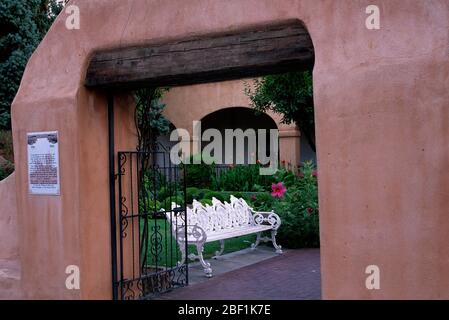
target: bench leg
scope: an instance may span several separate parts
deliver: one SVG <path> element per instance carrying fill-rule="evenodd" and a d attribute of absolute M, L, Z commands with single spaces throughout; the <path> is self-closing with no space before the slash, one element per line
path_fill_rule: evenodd
<path fill-rule="evenodd" d="M 179 246 L 181 253 L 181 261 L 178 261 L 178 266 L 180 266 L 184 264 L 186 260 L 185 243 L 180 243 Z"/>
<path fill-rule="evenodd" d="M 280 254 L 284 253 L 282 251 L 282 247 L 276 243 L 276 240 L 277 230 L 272 230 L 271 233 L 271 240 L 273 245 L 276 250 L 276 253 Z"/>
<path fill-rule="evenodd" d="M 257 232 L 257 237 L 255 243 L 251 244 L 251 249 L 254 250 L 255 250 L 260 243 L 261 241 L 261 232 L 259 232 L 258 234 Z"/>
<path fill-rule="evenodd" d="M 204 244 L 203 243 L 199 243 L 196 245 L 198 254 L 199 260 L 203 268 L 205 273 L 208 278 L 212 277 L 212 269 L 210 263 L 206 262 L 203 257 Z"/>
<path fill-rule="evenodd" d="M 225 245 L 225 244 L 224 240 L 220 240 L 220 250 L 215 252 L 215 256 L 213 258 L 215 259 L 222 255 L 224 251 Z"/>
<path fill-rule="evenodd" d="M 189 260 L 194 261 L 198 259 L 199 259 L 199 257 L 193 253 L 192 253 L 188 255 Z"/>

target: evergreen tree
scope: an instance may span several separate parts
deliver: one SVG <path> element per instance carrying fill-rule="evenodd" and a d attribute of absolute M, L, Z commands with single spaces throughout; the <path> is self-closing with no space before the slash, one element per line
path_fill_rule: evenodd
<path fill-rule="evenodd" d="M 57 15 L 62 10 L 62 5 L 57 4 L 55 0 L 1 0 L 0 3 L 0 109 L 0 129 L 6 129 L 10 128 L 10 112 L 11 104 L 17 92 L 26 65 L 31 55 L 42 39 Z"/>

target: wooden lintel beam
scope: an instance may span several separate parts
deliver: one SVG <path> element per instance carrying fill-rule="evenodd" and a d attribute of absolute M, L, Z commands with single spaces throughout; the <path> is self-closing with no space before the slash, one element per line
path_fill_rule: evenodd
<path fill-rule="evenodd" d="M 312 69 L 314 62 L 314 53 L 313 44 L 308 32 L 297 20 L 282 23 L 257 27 L 244 30 L 190 37 L 169 42 L 144 45 L 100 51 L 94 53 L 88 67 L 85 83 L 87 87 L 96 88 L 113 88 L 122 87 L 127 88 L 171 86 L 228 80 L 249 77 L 254 77 L 294 70 Z"/>

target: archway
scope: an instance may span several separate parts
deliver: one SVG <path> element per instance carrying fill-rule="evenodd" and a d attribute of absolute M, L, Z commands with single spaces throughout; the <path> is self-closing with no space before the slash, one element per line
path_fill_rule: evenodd
<path fill-rule="evenodd" d="M 201 121 L 201 135 L 208 129 L 216 129 L 221 133 L 222 137 L 226 137 L 225 130 L 228 129 L 240 129 L 244 132 L 249 129 L 257 131 L 260 129 L 267 130 L 268 133 L 270 129 L 277 129 L 277 126 L 274 120 L 266 114 L 257 113 L 251 109 L 243 107 L 235 107 L 231 108 L 225 108 L 207 115 Z M 250 163 L 248 152 L 248 141 L 245 141 L 244 152 L 244 164 Z M 266 147 L 269 152 L 271 149 L 269 136 L 267 133 L 266 140 Z M 223 139 L 222 144 L 222 150 L 225 150 L 225 142 Z M 225 163 L 224 158 L 224 154 L 222 155 L 221 163 Z M 208 142 L 203 142 L 202 147 L 206 146 Z M 234 155 L 236 154 L 235 150 L 237 145 L 234 145 Z M 258 145 L 257 141 L 258 137 L 256 135 L 256 144 Z M 257 150 L 255 150 L 255 154 L 257 155 Z M 254 158 L 253 163 L 254 165 L 254 160 L 258 160 Z"/>
<path fill-rule="evenodd" d="M 105 91 L 84 87 L 86 70 L 93 52 L 102 49 L 131 49 L 145 42 L 168 42 L 188 36 L 243 29 L 253 25 L 296 19 L 303 21 L 314 42 L 316 57 L 314 76 L 320 190 L 323 298 L 440 298 L 449 296 L 447 283 L 449 272 L 447 234 L 444 230 L 436 232 L 434 226 L 448 225 L 447 208 L 448 180 L 445 175 L 445 161 L 449 156 L 447 141 L 448 123 L 444 122 L 449 98 L 445 94 L 449 66 L 446 55 L 439 48 L 447 44 L 447 36 L 434 31 L 446 25 L 447 1 L 435 1 L 431 7 L 420 1 L 411 1 L 410 10 L 403 10 L 402 4 L 386 0 L 377 1 L 388 16 L 388 28 L 376 32 L 365 28 L 366 4 L 358 2 L 304 1 L 298 0 L 162 1 L 133 0 L 88 1 L 74 0 L 69 4 L 78 6 L 82 15 L 81 30 L 68 30 L 65 26 L 66 15 L 62 14 L 56 21 L 28 64 L 12 108 L 12 120 L 16 169 L 15 180 L 19 229 L 20 257 L 22 265 L 22 285 L 26 298 L 110 298 L 112 290 L 111 273 L 109 179 L 115 180 L 108 170 L 108 138 L 107 97 Z M 39 197 L 28 194 L 26 132 L 59 130 L 60 149 L 61 197 Z M 132 149 L 135 144 L 131 98 L 128 93 L 116 90 L 114 102 L 115 122 L 115 150 Z M 368 291 L 365 286 L 365 267 L 374 263 L 388 271 L 381 290 Z M 78 265 L 81 271 L 81 290 L 67 290 L 65 269 L 70 265 Z M 428 168 L 429 161 L 441 175 L 415 169 Z M 421 101 L 431 101 L 432 107 L 427 109 Z M 409 21 L 414 23 L 411 33 Z M 206 81 L 212 80 L 206 72 Z M 378 164 L 385 164 L 381 171 Z"/>
<path fill-rule="evenodd" d="M 124 165 L 128 162 L 133 164 L 133 154 L 139 159 L 145 157 L 141 166 L 144 171 L 148 162 L 153 163 L 152 156 L 145 150 L 136 152 L 118 151 L 118 194 L 115 180 L 116 168 L 114 157 L 116 153 L 114 92 L 117 88 L 130 89 L 145 87 L 174 86 L 232 79 L 296 70 L 304 70 L 314 67 L 314 49 L 311 39 L 302 22 L 295 20 L 289 20 L 228 31 L 183 38 L 167 42 L 143 44 L 135 47 L 100 50 L 93 54 L 88 65 L 85 84 L 90 89 L 101 89 L 107 91 L 109 144 L 109 185 L 111 232 L 113 295 L 115 299 L 120 295 L 122 299 L 135 298 L 159 292 L 159 287 L 153 283 L 162 275 L 178 279 L 177 273 L 184 278 L 177 285 L 183 285 L 188 282 L 186 256 L 188 248 L 187 241 L 179 244 L 183 258 L 181 262 L 163 270 L 148 274 L 146 270 L 159 270 L 157 261 L 155 269 L 146 267 L 147 255 L 146 247 L 135 246 L 135 236 L 141 238 L 140 219 L 143 218 L 146 227 L 148 218 L 147 210 L 141 215 L 140 210 L 126 204 L 126 200 L 141 204 L 140 194 L 147 195 L 144 172 L 136 172 L 138 178 L 143 178 L 140 183 L 135 184 L 135 178 L 124 178 L 130 182 L 123 186 Z M 154 225 L 153 233 L 149 236 L 150 228 L 144 227 L 142 239 L 161 238 L 154 241 L 155 247 L 164 239 L 157 230 L 157 210 L 153 209 Z M 176 229 L 176 234 L 185 235 L 186 238 L 198 235 L 184 222 L 184 233 Z M 211 275 L 212 271 L 203 260 L 202 251 L 198 249 L 198 255 L 207 275 Z M 276 232 L 273 228 L 271 240 L 277 251 L 282 252 L 275 239 Z M 127 237 L 129 231 L 124 231 L 133 220 L 132 237 Z M 171 222 L 176 211 L 172 207 L 169 213 Z M 277 169 L 277 160 L 271 162 L 270 167 Z M 154 206 L 142 199 L 148 209 Z M 186 215 L 187 209 L 184 203 L 184 209 L 178 208 Z M 132 191 L 139 188 L 135 199 Z M 170 287 L 173 282 L 167 280 Z M 148 291 L 144 288 L 155 288 Z M 130 210 L 135 213 L 130 216 Z M 138 243 L 148 242 L 143 240 Z"/>

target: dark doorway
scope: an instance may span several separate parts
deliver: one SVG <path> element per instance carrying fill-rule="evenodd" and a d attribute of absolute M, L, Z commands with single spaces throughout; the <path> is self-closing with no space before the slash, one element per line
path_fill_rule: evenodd
<path fill-rule="evenodd" d="M 251 129 L 256 130 L 256 137 L 258 140 L 257 130 L 264 129 L 268 131 L 271 129 L 277 129 L 277 126 L 274 120 L 265 113 L 256 113 L 253 109 L 241 107 L 233 107 L 219 110 L 208 115 L 201 120 L 201 134 L 208 129 L 218 129 L 224 138 L 225 136 L 225 129 L 240 129 L 244 131 Z M 249 164 L 248 153 L 248 141 L 245 141 L 245 149 L 244 156 L 245 164 Z M 267 131 L 265 146 L 267 150 L 271 150 L 269 135 Z M 222 144 L 225 151 L 225 142 L 223 138 Z M 234 154 L 236 154 L 235 150 L 237 145 L 234 145 Z M 258 150 L 255 150 L 255 155 L 257 155 Z M 203 142 L 203 146 L 209 142 Z M 223 158 L 221 163 L 225 163 Z"/>

